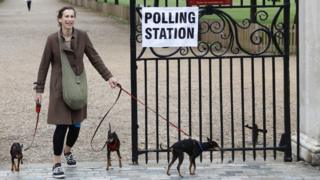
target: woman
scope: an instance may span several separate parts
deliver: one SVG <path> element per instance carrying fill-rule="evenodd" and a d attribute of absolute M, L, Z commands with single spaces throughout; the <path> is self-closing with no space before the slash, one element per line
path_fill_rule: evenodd
<path fill-rule="evenodd" d="M 32 10 L 31 9 L 31 6 L 32 0 L 25 0 L 27 3 L 28 11 Z"/>
<path fill-rule="evenodd" d="M 94 48 L 86 32 L 74 28 L 74 24 L 76 16 L 76 10 L 72 7 L 64 7 L 59 10 L 57 18 L 60 28 L 59 32 L 55 32 L 48 37 L 40 65 L 36 85 L 36 100 L 41 102 L 43 92 L 49 66 L 51 65 L 50 93 L 49 97 L 48 118 L 48 124 L 52 124 L 57 125 L 53 135 L 53 149 L 54 153 L 53 162 L 53 177 L 58 178 L 64 177 L 64 173 L 61 167 L 61 156 L 63 150 L 66 161 L 69 166 L 75 166 L 76 162 L 72 154 L 71 149 L 75 143 L 78 137 L 81 123 L 87 116 L 87 107 L 86 105 L 79 110 L 71 110 L 64 101 L 62 95 L 62 71 L 59 45 L 59 41 L 61 42 L 62 50 L 65 53 L 74 73 L 78 75 L 84 71 L 83 55 L 86 54 L 91 63 L 104 79 L 109 82 L 110 87 L 114 89 L 117 85 L 117 81 L 112 78 L 112 74 L 104 64 L 100 57 Z M 65 135 L 68 129 L 65 147 L 63 149 Z"/>

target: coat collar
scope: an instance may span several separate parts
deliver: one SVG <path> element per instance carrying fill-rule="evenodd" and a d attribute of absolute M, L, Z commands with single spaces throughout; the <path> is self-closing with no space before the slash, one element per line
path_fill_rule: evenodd
<path fill-rule="evenodd" d="M 71 40 L 71 48 L 67 47 L 68 46 L 63 45 L 62 49 L 69 52 L 75 52 L 73 51 L 77 48 L 78 34 L 78 30 L 75 28 L 73 28 L 73 30 Z M 63 40 L 64 40 L 64 38 L 62 34 L 62 30 L 60 27 L 60 35 Z"/>
<path fill-rule="evenodd" d="M 72 32 L 72 36 L 71 39 L 74 39 L 78 37 L 78 30 L 74 28 L 73 28 Z M 62 28 L 60 28 L 59 32 L 60 30 L 60 36 L 64 39 L 63 35 L 62 34 Z"/>

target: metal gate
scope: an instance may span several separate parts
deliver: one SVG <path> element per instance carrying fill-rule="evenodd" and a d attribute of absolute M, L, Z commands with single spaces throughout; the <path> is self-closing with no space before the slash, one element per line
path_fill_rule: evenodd
<path fill-rule="evenodd" d="M 171 1 L 167 0 L 162 1 L 130 0 L 131 34 L 130 38 L 131 54 L 131 92 L 145 104 L 140 104 L 132 98 L 132 162 L 137 164 L 139 155 L 143 155 L 146 164 L 150 158 L 158 161 L 163 157 L 170 158 L 170 154 L 160 149 L 160 145 L 168 147 L 177 141 L 188 137 L 169 124 L 171 123 L 186 132 L 192 137 L 204 143 L 208 137 L 218 142 L 221 148 L 219 152 L 206 152 L 200 157 L 201 161 L 205 155 L 206 159 L 229 159 L 233 161 L 238 157 L 244 161 L 250 157 L 254 159 L 262 157 L 265 161 L 268 157 L 275 159 L 280 156 L 286 161 L 292 161 L 291 146 L 291 118 L 290 95 L 292 88 L 290 88 L 289 44 L 290 12 L 290 0 L 233 0 L 232 4 L 223 5 L 199 6 L 199 42 L 197 48 L 186 47 L 174 48 L 141 48 L 141 6 L 186 6 L 186 2 L 182 0 Z"/>

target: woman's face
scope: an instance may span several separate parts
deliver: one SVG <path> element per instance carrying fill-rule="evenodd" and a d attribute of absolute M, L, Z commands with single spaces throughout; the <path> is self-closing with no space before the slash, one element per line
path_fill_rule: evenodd
<path fill-rule="evenodd" d="M 58 19 L 59 23 L 60 23 L 62 28 L 67 29 L 72 29 L 74 25 L 75 18 L 74 11 L 71 9 L 67 9 L 63 11 L 63 13 L 62 17 Z"/>

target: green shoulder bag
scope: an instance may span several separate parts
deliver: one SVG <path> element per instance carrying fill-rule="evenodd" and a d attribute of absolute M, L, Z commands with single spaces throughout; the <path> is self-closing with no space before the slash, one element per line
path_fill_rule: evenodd
<path fill-rule="evenodd" d="M 62 49 L 62 39 L 60 35 L 60 32 L 58 32 L 59 40 L 59 44 L 61 60 L 62 74 L 62 87 L 63 99 L 70 109 L 74 110 L 78 110 L 84 107 L 87 103 L 87 82 L 85 70 L 83 68 L 83 72 L 79 75 L 76 75 L 72 69 L 65 53 Z"/>

